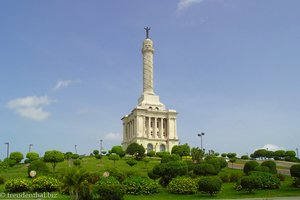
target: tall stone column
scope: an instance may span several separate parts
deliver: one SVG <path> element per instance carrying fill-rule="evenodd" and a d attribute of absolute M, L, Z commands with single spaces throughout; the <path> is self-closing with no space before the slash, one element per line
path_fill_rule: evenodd
<path fill-rule="evenodd" d="M 152 95 L 154 94 L 153 79 L 153 55 L 154 51 L 153 44 L 152 40 L 150 38 L 146 38 L 143 43 L 142 53 L 143 55 L 143 93 Z"/>
<path fill-rule="evenodd" d="M 157 119 L 158 118 L 154 117 L 154 124 L 153 128 L 155 128 L 153 130 L 154 134 L 154 138 L 158 137 L 157 136 Z"/>
<path fill-rule="evenodd" d="M 160 118 L 160 125 L 159 134 L 159 138 L 162 138 L 163 134 L 163 118 Z"/>

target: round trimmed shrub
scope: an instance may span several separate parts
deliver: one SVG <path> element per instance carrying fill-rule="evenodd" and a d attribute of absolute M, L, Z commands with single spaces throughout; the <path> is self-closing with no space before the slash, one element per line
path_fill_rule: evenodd
<path fill-rule="evenodd" d="M 155 156 L 155 151 L 151 150 L 153 151 L 149 151 L 147 154 L 147 156 L 151 157 Z"/>
<path fill-rule="evenodd" d="M 275 162 L 270 160 L 266 161 L 264 161 L 261 165 L 261 166 L 266 167 L 270 168 L 269 169 L 269 173 L 276 174 L 277 174 L 277 170 L 276 167 L 277 167 Z"/>
<path fill-rule="evenodd" d="M 294 187 L 300 188 L 300 164 L 295 164 L 291 166 L 290 171 L 291 176 L 295 178 L 294 179 L 292 185 Z"/>
<path fill-rule="evenodd" d="M 41 160 L 35 160 L 31 162 L 28 168 L 28 173 L 29 175 L 30 171 L 34 171 L 33 170 L 37 172 L 37 175 L 47 175 L 49 173 L 49 169 L 45 162 Z"/>
<path fill-rule="evenodd" d="M 177 154 L 173 154 L 169 155 L 164 155 L 161 160 L 161 163 L 165 163 L 173 161 L 177 161 L 181 160 L 181 157 Z"/>
<path fill-rule="evenodd" d="M 133 158 L 129 158 L 126 162 L 128 165 L 132 167 L 133 166 L 137 164 L 137 161 Z"/>
<path fill-rule="evenodd" d="M 210 164 L 213 165 L 215 170 L 214 174 L 212 175 L 217 175 L 221 170 L 221 164 L 219 159 L 217 158 L 213 158 L 206 161 L 209 165 Z"/>
<path fill-rule="evenodd" d="M 30 190 L 30 183 L 28 179 L 20 178 L 14 178 L 16 179 L 11 179 L 6 182 L 5 187 L 5 188 L 7 192 L 16 193 L 25 192 Z"/>
<path fill-rule="evenodd" d="M 197 187 L 197 182 L 196 180 L 189 177 L 177 177 L 173 179 L 172 179 L 169 184 L 168 183 L 167 189 L 170 193 L 179 194 L 194 194 L 196 193 L 198 188 Z"/>
<path fill-rule="evenodd" d="M 32 182 L 32 187 L 33 191 L 40 192 L 52 192 L 58 190 L 60 184 L 58 180 L 52 177 L 40 176 L 41 177 L 34 178 Z"/>
<path fill-rule="evenodd" d="M 186 175 L 188 172 L 188 167 L 186 162 L 182 161 L 170 161 L 172 162 L 162 163 L 155 166 L 154 165 L 153 172 L 154 174 L 159 176 L 161 177 L 160 182 L 161 185 L 165 187 L 165 185 L 166 187 L 171 180 L 171 179 L 176 177 L 179 176 Z"/>
<path fill-rule="evenodd" d="M 209 176 L 211 177 L 204 177 L 199 180 L 198 185 L 198 191 L 205 193 L 207 193 L 211 195 L 212 197 L 212 195 L 217 193 L 221 190 L 222 186 L 222 181 L 219 177 L 213 176 Z"/>
<path fill-rule="evenodd" d="M 255 171 L 255 168 L 259 166 L 259 163 L 256 161 L 249 161 L 245 163 L 243 170 L 245 174 L 250 175 L 248 174 L 252 171 Z"/>
<path fill-rule="evenodd" d="M 222 158 L 216 158 L 219 160 L 220 166 L 222 169 L 228 166 L 228 164 L 226 160 L 227 159 L 220 157 Z"/>
<path fill-rule="evenodd" d="M 290 173 L 292 177 L 295 177 L 300 178 L 300 164 L 295 164 L 291 166 L 290 169 Z"/>
<path fill-rule="evenodd" d="M 11 152 L 9 157 L 11 160 L 15 160 L 17 165 L 19 163 L 24 159 L 24 158 L 23 154 L 20 152 Z"/>
<path fill-rule="evenodd" d="M 253 176 L 246 176 L 242 178 L 240 183 L 242 191 L 243 190 L 245 190 L 249 192 L 250 193 L 254 191 L 252 190 L 259 189 L 261 185 L 261 181 L 255 177 Z"/>
<path fill-rule="evenodd" d="M 196 164 L 194 168 L 194 173 L 201 176 L 216 175 L 218 173 L 215 168 L 214 165 L 207 163 L 198 163 L 200 164 Z"/>
<path fill-rule="evenodd" d="M 141 195 L 145 195 L 151 194 L 158 193 L 160 188 L 159 184 L 151 179 L 145 177 L 137 176 L 130 176 L 132 177 L 128 177 L 123 181 L 123 185 L 125 186 L 127 195 L 128 194 Z"/>

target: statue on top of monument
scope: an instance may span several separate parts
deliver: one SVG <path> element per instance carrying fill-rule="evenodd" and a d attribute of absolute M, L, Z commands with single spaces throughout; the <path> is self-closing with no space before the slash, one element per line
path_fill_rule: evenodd
<path fill-rule="evenodd" d="M 149 32 L 151 28 L 147 26 L 148 27 L 144 27 L 144 28 L 146 31 L 146 38 L 149 38 Z"/>

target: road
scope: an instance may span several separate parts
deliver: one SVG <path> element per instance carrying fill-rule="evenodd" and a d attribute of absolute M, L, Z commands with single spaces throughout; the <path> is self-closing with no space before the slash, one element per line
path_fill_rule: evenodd
<path fill-rule="evenodd" d="M 290 171 L 289 168 L 294 164 L 296 163 L 281 161 L 275 161 L 277 165 L 277 167 L 280 167 L 276 169 L 278 170 L 277 171 L 281 174 L 286 175 L 290 175 Z M 244 164 L 235 163 L 231 164 L 233 163 L 228 163 L 228 167 L 230 168 L 237 169 L 243 169 L 244 165 Z M 257 162 L 261 162 L 263 161 L 259 161 Z M 297 199 L 300 200 L 300 198 Z"/>

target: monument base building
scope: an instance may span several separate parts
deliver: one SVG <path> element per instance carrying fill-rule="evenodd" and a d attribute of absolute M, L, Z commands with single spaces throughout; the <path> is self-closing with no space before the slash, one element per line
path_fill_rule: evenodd
<path fill-rule="evenodd" d="M 174 145 L 178 145 L 179 141 L 177 135 L 176 119 L 177 113 L 175 110 L 166 109 L 165 105 L 160 102 L 158 95 L 155 95 L 153 88 L 153 56 L 154 50 L 152 41 L 149 37 L 149 32 L 150 28 L 146 27 L 146 38 L 143 43 L 142 51 L 143 57 L 143 92 L 138 101 L 138 105 L 134 108 L 130 114 L 125 116 L 122 118 L 123 124 L 123 140 L 122 145 L 125 150 L 129 144 L 134 143 L 142 144 L 147 152 L 152 151 L 158 152 L 171 151 Z"/>

